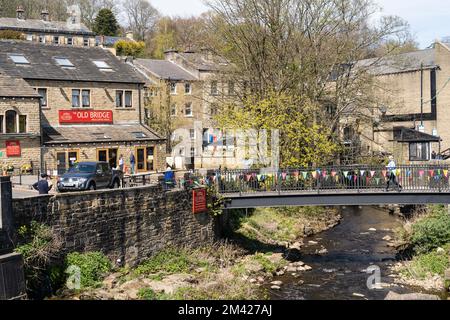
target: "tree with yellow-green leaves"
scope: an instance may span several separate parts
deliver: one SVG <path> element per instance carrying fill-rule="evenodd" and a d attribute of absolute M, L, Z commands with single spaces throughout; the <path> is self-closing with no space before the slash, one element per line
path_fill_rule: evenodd
<path fill-rule="evenodd" d="M 141 57 L 144 55 L 145 51 L 145 47 L 146 47 L 144 42 L 137 42 L 125 40 L 119 40 L 114 46 L 117 52 L 118 57 L 119 56 L 124 56 Z"/>
<path fill-rule="evenodd" d="M 324 165 L 331 161 L 339 150 L 339 146 L 334 142 L 332 128 L 316 123 L 314 113 L 317 106 L 306 97 L 296 97 L 283 93 L 270 92 L 264 99 L 252 97 L 245 98 L 243 106 L 238 107 L 229 105 L 224 112 L 220 113 L 216 119 L 221 129 L 234 129 L 247 130 L 251 129 L 272 131 L 278 129 L 280 133 L 280 166 L 284 168 L 291 167 L 304 167 L 314 165 Z"/>

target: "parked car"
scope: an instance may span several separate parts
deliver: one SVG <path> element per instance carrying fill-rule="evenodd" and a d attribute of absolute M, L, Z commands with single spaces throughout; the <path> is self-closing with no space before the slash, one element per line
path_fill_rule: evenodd
<path fill-rule="evenodd" d="M 121 171 L 112 169 L 108 162 L 81 162 L 75 164 L 69 171 L 58 179 L 57 188 L 58 192 L 78 191 L 95 190 L 109 188 L 118 188 L 120 187 L 123 174 Z"/>

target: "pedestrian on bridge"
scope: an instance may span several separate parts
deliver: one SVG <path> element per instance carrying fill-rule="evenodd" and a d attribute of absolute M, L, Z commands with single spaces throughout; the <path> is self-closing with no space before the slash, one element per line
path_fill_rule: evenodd
<path fill-rule="evenodd" d="M 393 156 L 390 156 L 389 158 L 389 162 L 387 166 L 388 172 L 389 177 L 387 182 L 386 191 L 390 191 L 389 190 L 391 183 L 395 185 L 400 192 L 402 189 L 402 187 L 397 180 L 396 173 L 396 164 Z"/>

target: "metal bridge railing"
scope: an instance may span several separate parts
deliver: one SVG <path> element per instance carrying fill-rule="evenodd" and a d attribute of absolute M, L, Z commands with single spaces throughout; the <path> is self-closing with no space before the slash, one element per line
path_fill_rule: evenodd
<path fill-rule="evenodd" d="M 238 193 L 243 194 L 265 192 L 276 192 L 281 193 L 302 191 L 307 192 L 319 192 L 324 191 L 329 192 L 346 190 L 361 191 L 379 191 L 385 189 L 392 173 L 403 191 L 450 192 L 449 175 L 450 165 L 402 165 L 393 170 L 389 171 L 386 167 L 380 166 L 326 166 L 318 168 L 308 168 L 277 170 L 260 169 L 216 171 L 206 179 L 216 186 L 220 193 Z M 400 190 L 392 182 L 390 190 Z"/>

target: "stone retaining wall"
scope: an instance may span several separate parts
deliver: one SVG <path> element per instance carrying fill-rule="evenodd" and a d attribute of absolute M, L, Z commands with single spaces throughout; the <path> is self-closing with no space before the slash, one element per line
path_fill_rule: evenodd
<path fill-rule="evenodd" d="M 137 188 L 116 190 L 104 190 L 86 193 L 74 193 L 13 200 L 14 223 L 17 229 L 23 225 L 27 225 L 33 220 L 45 223 L 53 227 L 56 234 L 60 236 L 64 244 L 61 257 L 70 252 L 78 252 L 101 251 L 115 261 L 120 260 L 128 265 L 133 266 L 141 262 L 150 256 L 169 246 L 198 246 L 211 243 L 215 240 L 215 226 L 214 219 L 207 214 L 193 215 L 192 210 L 192 198 L 189 192 L 180 190 L 168 192 L 163 192 L 159 186 L 150 186 Z"/>

